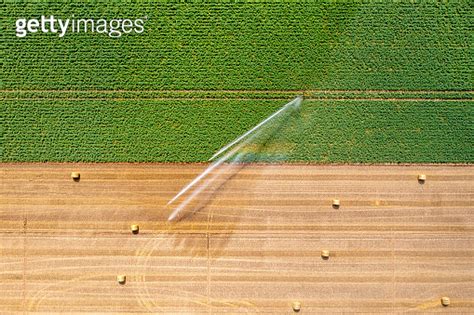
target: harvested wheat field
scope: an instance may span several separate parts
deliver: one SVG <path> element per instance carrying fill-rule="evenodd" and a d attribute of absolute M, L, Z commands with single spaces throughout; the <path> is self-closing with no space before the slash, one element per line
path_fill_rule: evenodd
<path fill-rule="evenodd" d="M 474 307 L 474 202 L 474 167 L 458 165 L 364 166 L 332 165 L 245 165 L 220 188 L 199 211 L 173 223 L 168 223 L 167 201 L 205 168 L 203 164 L 3 164 L 1 172 L 0 227 L 0 282 L 0 309 L 8 313 L 20 312 L 43 313 L 62 312 L 165 313 L 293 313 L 300 308 L 299 314 L 334 312 L 428 312 L 471 313 Z M 419 181 L 418 175 L 425 175 L 425 180 Z M 340 206 L 332 206 L 337 199 Z"/>

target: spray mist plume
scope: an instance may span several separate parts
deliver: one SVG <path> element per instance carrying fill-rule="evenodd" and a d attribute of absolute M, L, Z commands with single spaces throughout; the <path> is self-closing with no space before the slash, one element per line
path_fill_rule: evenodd
<path fill-rule="evenodd" d="M 208 161 L 213 161 L 206 169 L 183 188 L 169 201 L 167 205 L 172 211 L 167 221 L 175 221 L 202 209 L 213 195 L 230 179 L 240 171 L 244 167 L 246 163 L 254 161 L 272 161 L 271 154 L 261 155 L 267 145 L 294 117 L 295 113 L 297 113 L 303 100 L 302 96 L 298 96 L 263 120 L 258 124 L 220 149 Z M 278 154 L 274 154 L 274 158 L 280 158 Z"/>

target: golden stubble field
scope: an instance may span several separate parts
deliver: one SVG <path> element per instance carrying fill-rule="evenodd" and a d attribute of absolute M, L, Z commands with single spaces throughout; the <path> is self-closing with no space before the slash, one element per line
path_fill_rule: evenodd
<path fill-rule="evenodd" d="M 205 168 L 206 164 L 83 164 L 63 163 L 4 164 L 0 171 L 0 310 L 4 313 L 102 312 L 123 313 L 263 313 L 272 314 L 293 313 L 293 303 L 300 302 L 302 314 L 337 312 L 390 313 L 410 311 L 471 313 L 474 307 L 474 230 L 473 225 L 474 167 L 467 165 L 245 165 L 225 183 L 201 210 L 175 223 L 166 222 L 170 211 L 165 205 L 179 190 Z M 442 307 L 440 297 L 450 297 L 450 306 Z M 71 172 L 80 172 L 80 181 L 71 180 Z M 139 225 L 139 233 L 133 234 L 130 227 L 134 224 Z M 427 175 L 424 184 L 418 181 L 418 174 Z M 116 282 L 119 275 L 125 275 L 125 284 Z M 322 251 L 330 251 L 328 260 L 321 257 Z M 339 209 L 332 206 L 334 198 L 340 201 Z"/>

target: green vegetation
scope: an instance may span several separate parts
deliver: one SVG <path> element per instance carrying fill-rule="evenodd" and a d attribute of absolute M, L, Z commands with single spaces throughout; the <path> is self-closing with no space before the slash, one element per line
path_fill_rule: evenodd
<path fill-rule="evenodd" d="M 212 3 L 118 2 L 6 2 L 2 3 L 2 70 L 0 76 L 0 161 L 181 162 L 205 161 L 220 147 L 257 123 L 298 94 L 304 94 L 306 98 L 297 124 L 284 129 L 277 135 L 271 148 L 283 148 L 287 161 L 342 162 L 473 162 L 473 98 L 472 9 L 469 1 L 443 2 L 379 1 L 371 3 L 342 1 L 312 2 L 241 3 L 219 2 Z M 42 15 L 54 15 L 59 18 L 147 18 L 144 33 L 111 38 L 104 34 L 69 33 L 63 38 L 50 34 L 37 33 L 21 38 L 15 37 L 15 21 L 19 18 L 37 18 Z"/>
<path fill-rule="evenodd" d="M 192 162 L 205 161 L 222 146 L 257 123 L 287 101 L 275 100 L 136 100 L 131 99 L 93 100 L 4 100 L 4 124 L 2 161 L 82 161 L 101 162 L 124 161 L 156 162 L 175 161 Z M 474 109 L 470 101 L 432 101 L 426 100 L 408 101 L 321 100 L 308 100 L 303 103 L 297 123 L 285 128 L 274 138 L 273 143 L 282 148 L 288 161 L 357 162 L 470 162 L 474 159 L 473 140 L 473 127 Z"/>
<path fill-rule="evenodd" d="M 3 63 L 0 81 L 3 89 L 136 90 L 186 89 L 307 90 L 315 89 L 448 90 L 472 90 L 472 8 L 469 1 L 444 2 L 438 1 L 425 1 L 419 4 L 408 1 L 375 1 L 368 3 L 348 1 L 269 3 L 187 3 L 169 4 L 157 2 L 42 2 L 37 1 L 28 3 L 20 2 L 3 3 L 2 35 Z M 53 34 L 34 33 L 22 38 L 15 37 L 15 21 L 19 18 L 39 18 L 41 14 L 54 15 L 59 18 L 131 18 L 148 17 L 143 34 L 127 34 L 115 39 L 104 34 L 74 33 L 61 38 Z"/>
<path fill-rule="evenodd" d="M 189 100 L 208 99 L 268 99 L 273 100 L 280 99 L 283 101 L 293 98 L 297 95 L 303 95 L 307 99 L 378 99 L 382 100 L 387 99 L 409 99 L 450 100 L 468 100 L 474 98 L 474 92 L 470 91 L 358 91 L 313 90 L 305 91 L 232 91 L 198 90 L 192 91 L 180 90 L 124 91 L 70 91 L 66 90 L 58 91 L 53 91 L 49 90 L 41 91 L 15 90 L 17 91 L 3 91 L 0 95 L 0 100 L 35 100 L 60 99 L 69 100 L 73 99 L 80 100 L 115 100 L 130 99 L 134 100 L 171 99 Z"/>
<path fill-rule="evenodd" d="M 390 102 L 382 101 L 347 101 L 333 102 L 307 101 L 307 109 L 302 111 L 304 130 L 300 131 L 301 139 L 291 158 L 297 160 L 314 160 L 326 162 L 469 162 L 474 160 L 473 139 L 474 108 L 471 102 L 437 102 L 419 101 L 415 102 L 405 101 Z"/>

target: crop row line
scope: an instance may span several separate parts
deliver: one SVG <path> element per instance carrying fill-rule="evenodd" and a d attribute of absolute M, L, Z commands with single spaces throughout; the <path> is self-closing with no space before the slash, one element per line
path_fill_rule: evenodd
<path fill-rule="evenodd" d="M 7 101 L 81 101 L 153 101 L 171 101 L 175 100 L 190 101 L 224 101 L 222 100 L 228 101 L 232 100 L 237 101 L 250 101 L 261 100 L 276 101 L 289 100 L 286 98 L 242 98 L 212 98 L 174 97 L 148 98 L 92 98 L 94 97 L 86 98 L 0 98 L 0 100 Z M 377 101 L 400 102 L 406 101 L 409 102 L 473 102 L 473 99 L 466 99 L 458 98 L 454 99 L 444 98 L 313 98 L 309 97 L 304 99 L 310 101 Z"/>
<path fill-rule="evenodd" d="M 36 92 L 47 92 L 70 93 L 76 93 L 80 92 L 89 93 L 114 93 L 121 92 L 142 93 L 146 92 L 187 93 L 199 92 L 214 93 L 431 93 L 467 93 L 474 94 L 474 90 L 377 90 L 373 89 L 369 90 L 331 89 L 318 89 L 296 90 L 245 90 L 241 89 L 233 90 L 225 90 L 227 89 L 217 90 L 191 89 L 161 90 L 127 90 L 123 89 L 113 90 L 56 90 L 52 89 L 44 90 L 22 90 L 0 89 L 0 93 L 13 93 Z"/>
<path fill-rule="evenodd" d="M 216 100 L 229 99 L 252 100 L 262 99 L 263 100 L 287 100 L 293 98 L 297 95 L 302 95 L 307 99 L 317 100 L 322 99 L 330 100 L 335 99 L 383 100 L 431 100 L 435 101 L 452 100 L 469 100 L 474 99 L 474 92 L 452 91 L 448 93 L 442 92 L 392 92 L 372 91 L 368 92 L 362 91 L 315 91 L 245 91 L 206 91 L 202 90 L 188 91 L 101 91 L 71 91 L 67 90 L 57 91 L 52 90 L 48 91 L 35 91 L 13 90 L 12 91 L 0 92 L 0 99 L 9 100 L 7 99 L 27 100 L 44 99 L 48 100 L 55 99 L 86 100 L 90 99 L 103 100 L 109 99 L 113 100 L 130 99 L 135 100 L 146 99 L 163 100 L 188 99 L 195 100 L 218 99 Z"/>

